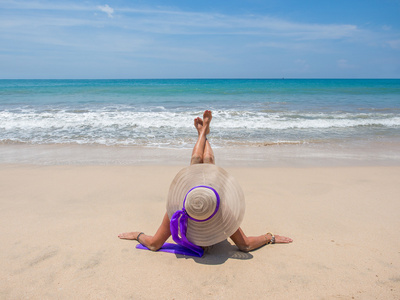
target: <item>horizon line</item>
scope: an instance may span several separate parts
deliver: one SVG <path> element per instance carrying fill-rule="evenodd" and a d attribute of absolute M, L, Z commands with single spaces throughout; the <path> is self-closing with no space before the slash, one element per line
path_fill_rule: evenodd
<path fill-rule="evenodd" d="M 179 77 L 173 78 L 149 77 L 147 78 L 0 78 L 0 80 L 396 80 L 400 79 L 400 77 L 330 77 L 320 77 L 322 78 L 314 77 L 305 78 L 287 77 L 225 77 Z"/>

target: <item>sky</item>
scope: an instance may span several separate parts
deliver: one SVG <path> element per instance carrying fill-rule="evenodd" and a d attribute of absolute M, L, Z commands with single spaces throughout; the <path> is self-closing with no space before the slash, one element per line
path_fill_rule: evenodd
<path fill-rule="evenodd" d="M 231 0 L 227 1 L 209 0 L 196 1 L 184 0 L 159 1 L 151 0 L 86 1 L 42 0 L 0 0 L 0 79 L 78 79 L 195 78 L 400 78 L 400 0 Z"/>

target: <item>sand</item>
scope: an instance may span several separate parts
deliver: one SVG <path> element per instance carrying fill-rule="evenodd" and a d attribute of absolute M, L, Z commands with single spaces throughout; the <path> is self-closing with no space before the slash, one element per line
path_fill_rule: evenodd
<path fill-rule="evenodd" d="M 137 230 L 151 234 L 157 229 L 165 212 L 165 201 L 170 182 L 183 165 L 121 166 L 68 166 L 12 165 L 2 164 L 0 168 L 0 299 L 242 299 L 400 299 L 400 166 L 280 167 L 225 167 L 240 182 L 246 197 L 246 213 L 242 228 L 249 235 L 270 232 L 293 237 L 294 243 L 286 245 L 269 245 L 249 253 L 240 253 L 229 239 L 215 246 L 203 258 L 189 258 L 166 253 L 154 252 L 135 249 L 136 241 L 119 240 L 118 233 Z"/>

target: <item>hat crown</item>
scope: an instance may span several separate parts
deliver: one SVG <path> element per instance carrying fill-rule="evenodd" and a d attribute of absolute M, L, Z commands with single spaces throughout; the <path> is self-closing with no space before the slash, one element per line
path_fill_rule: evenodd
<path fill-rule="evenodd" d="M 188 215 L 193 218 L 200 221 L 208 219 L 215 211 L 217 206 L 217 198 L 215 193 L 211 189 L 204 187 L 197 187 L 188 192 L 186 196 L 185 205 L 185 209 Z"/>

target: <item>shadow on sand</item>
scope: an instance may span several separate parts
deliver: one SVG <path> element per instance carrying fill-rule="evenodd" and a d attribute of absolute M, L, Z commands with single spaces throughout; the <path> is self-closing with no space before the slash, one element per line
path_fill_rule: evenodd
<path fill-rule="evenodd" d="M 176 254 L 176 257 L 180 259 L 192 259 L 196 262 L 201 264 L 212 265 L 217 265 L 225 263 L 229 259 L 234 259 L 245 260 L 252 259 L 253 255 L 249 253 L 241 252 L 237 247 L 232 245 L 226 240 L 225 240 L 217 244 L 207 248 L 203 256 L 201 257 L 194 257 Z"/>

